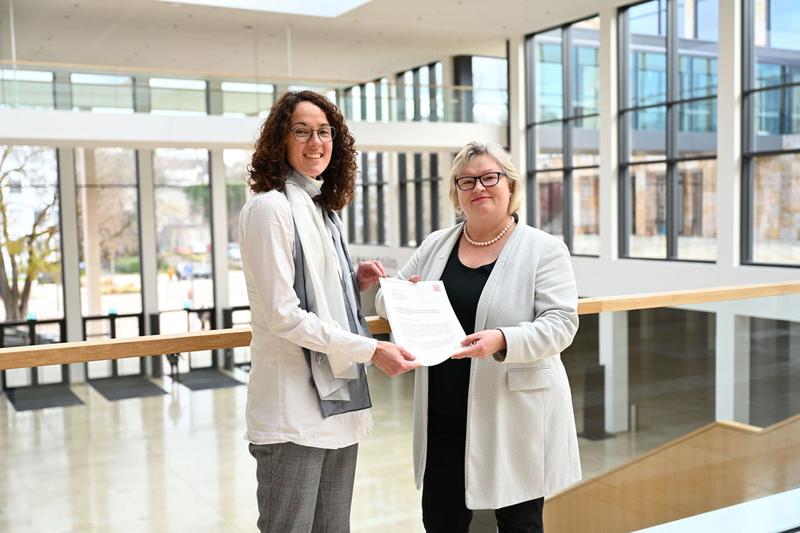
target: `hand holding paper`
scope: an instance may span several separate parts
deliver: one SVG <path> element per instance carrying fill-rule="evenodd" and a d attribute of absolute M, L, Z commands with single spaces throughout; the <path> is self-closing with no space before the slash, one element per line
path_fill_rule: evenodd
<path fill-rule="evenodd" d="M 453 310 L 442 281 L 428 281 L 413 283 L 406 281 L 382 277 L 380 281 L 389 322 L 396 342 L 415 355 L 418 363 L 425 366 L 435 365 L 447 359 L 456 352 L 461 351 L 461 342 L 466 336 Z"/>

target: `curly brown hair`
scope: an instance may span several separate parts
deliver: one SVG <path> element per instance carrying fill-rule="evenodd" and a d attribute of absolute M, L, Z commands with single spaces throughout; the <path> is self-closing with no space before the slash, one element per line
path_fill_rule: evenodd
<path fill-rule="evenodd" d="M 272 108 L 262 127 L 248 171 L 247 181 L 253 193 L 284 189 L 287 173 L 290 167 L 287 158 L 287 139 L 291 125 L 291 116 L 299 102 L 309 102 L 320 108 L 325 114 L 329 124 L 335 128 L 337 134 L 334 138 L 330 163 L 322 175 L 324 182 L 319 195 L 314 198 L 315 202 L 324 208 L 339 211 L 352 200 L 357 166 L 356 159 L 355 142 L 339 109 L 325 97 L 311 90 L 286 92 Z"/>

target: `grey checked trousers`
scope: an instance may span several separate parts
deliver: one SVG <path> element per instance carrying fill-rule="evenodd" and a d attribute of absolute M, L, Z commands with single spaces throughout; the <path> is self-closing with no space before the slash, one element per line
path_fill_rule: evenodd
<path fill-rule="evenodd" d="M 350 513 L 358 444 L 340 449 L 326 449 L 309 447 L 287 442 L 278 444 L 260 445 L 249 444 L 249 450 L 257 462 L 257 497 L 259 513 L 258 528 L 261 533 L 346 533 L 350 531 Z"/>

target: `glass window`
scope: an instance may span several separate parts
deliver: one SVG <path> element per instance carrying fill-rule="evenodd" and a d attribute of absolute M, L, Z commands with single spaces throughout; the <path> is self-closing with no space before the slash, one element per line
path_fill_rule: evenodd
<path fill-rule="evenodd" d="M 542 122 L 563 118 L 563 68 L 561 38 L 562 30 L 558 29 L 534 36 L 534 40 L 535 100 L 535 107 L 536 111 L 535 122 Z"/>
<path fill-rule="evenodd" d="M 632 165 L 628 167 L 630 188 L 631 220 L 630 255 L 636 257 L 665 259 L 666 255 L 666 200 L 667 196 L 666 183 L 666 164 L 662 163 Z"/>
<path fill-rule="evenodd" d="M 73 110 L 77 110 L 101 112 L 117 112 L 130 113 L 134 112 L 133 91 L 133 79 L 129 76 L 72 73 L 70 76 Z"/>
<path fill-rule="evenodd" d="M 560 169 L 564 167 L 563 141 L 563 123 L 561 122 L 543 124 L 539 126 L 535 126 L 534 135 L 536 142 L 536 170 L 556 169 Z"/>
<path fill-rule="evenodd" d="M 537 210 L 538 220 L 536 226 L 544 231 L 563 239 L 563 227 L 564 183 L 562 172 L 538 172 L 536 176 Z"/>
<path fill-rule="evenodd" d="M 769 0 L 769 9 L 768 30 L 767 37 L 770 48 L 787 50 L 800 51 L 800 42 L 797 37 L 798 25 L 800 22 L 800 4 L 795 0 Z"/>
<path fill-rule="evenodd" d="M 235 82 L 221 82 L 223 116 L 257 116 L 265 118 L 274 102 L 274 84 Z"/>
<path fill-rule="evenodd" d="M 225 183 L 227 210 L 227 232 L 228 300 L 229 306 L 236 306 L 249 305 L 242 266 L 241 253 L 239 239 L 239 215 L 242 207 L 251 194 L 247 182 L 247 168 L 253 155 L 251 150 L 225 149 L 223 153 Z"/>
<path fill-rule="evenodd" d="M 798 177 L 800 154 L 800 88 L 796 85 L 800 80 L 800 44 L 795 36 L 800 25 L 800 3 L 790 0 L 746 0 L 749 4 L 745 12 L 753 15 L 743 23 L 750 25 L 751 42 L 744 42 L 745 65 L 752 65 L 752 72 L 745 72 L 745 106 L 752 114 L 744 123 L 746 128 L 743 132 L 743 155 L 744 203 L 749 211 L 743 217 L 743 262 L 783 265 L 800 265 L 800 188 Z"/>
<path fill-rule="evenodd" d="M 387 154 L 380 152 L 367 152 L 358 154 L 359 169 L 357 174 L 353 201 L 347 209 L 348 237 L 350 243 L 381 245 L 388 243 L 386 234 L 385 219 L 385 196 L 388 184 L 384 179 L 384 163 Z M 407 178 L 403 178 L 403 187 L 408 189 Z"/>
<path fill-rule="evenodd" d="M 571 147 L 573 152 L 572 163 L 573 167 L 599 166 L 600 162 L 599 151 L 599 116 L 593 116 L 587 119 L 576 119 L 572 121 L 570 130 L 572 137 Z"/>
<path fill-rule="evenodd" d="M 506 58 L 499 58 L 475 56 L 472 60 L 473 92 L 473 121 L 477 123 L 492 124 L 506 124 L 508 119 L 508 83 L 507 62 Z"/>
<path fill-rule="evenodd" d="M 573 177 L 572 211 L 574 232 L 573 243 L 573 253 L 581 255 L 599 255 L 599 171 L 596 167 L 586 169 L 575 169 Z"/>
<path fill-rule="evenodd" d="M 678 256 L 684 259 L 715 261 L 717 248 L 716 243 L 716 159 L 680 162 L 678 165 L 679 187 L 680 192 L 677 219 L 679 224 L 678 233 Z"/>
<path fill-rule="evenodd" d="M 49 72 L 12 69 L 0 69 L 0 108 L 52 109 L 55 107 L 53 74 Z"/>
<path fill-rule="evenodd" d="M 527 63 L 534 76 L 528 78 L 528 151 L 529 223 L 564 239 L 573 254 L 595 254 L 599 253 L 598 234 L 599 197 L 597 177 L 599 173 L 599 130 L 598 97 L 599 92 L 598 59 L 600 18 L 593 17 L 533 36 L 526 44 Z M 566 205 L 571 206 L 572 213 L 563 212 Z M 565 73 L 564 63 L 571 65 Z"/>
<path fill-rule="evenodd" d="M 599 69 L 598 56 L 599 52 L 596 41 L 593 46 L 579 46 L 578 34 L 576 34 L 576 45 L 574 49 L 574 71 L 573 98 L 571 115 L 578 116 L 598 114 Z M 587 32 L 597 32 L 594 30 L 588 30 Z"/>
<path fill-rule="evenodd" d="M 775 151 L 800 148 L 800 85 L 760 91 L 756 93 L 755 104 L 755 151 Z"/>
<path fill-rule="evenodd" d="M 621 29 L 627 28 L 628 34 L 620 33 L 620 61 L 628 63 L 620 67 L 629 73 L 629 81 L 619 88 L 623 119 L 620 123 L 621 178 L 629 182 L 622 187 L 623 201 L 619 215 L 628 231 L 620 244 L 621 256 L 682 260 L 716 260 L 716 225 L 712 194 L 708 190 L 716 187 L 716 152 L 718 0 L 653 0 L 620 10 Z M 670 22 L 668 11 L 676 15 L 676 25 Z"/>
<path fill-rule="evenodd" d="M 158 302 L 160 311 L 207 307 L 214 306 L 212 276 L 208 155 L 207 151 L 196 149 L 170 149 L 162 148 L 154 150 L 153 161 L 154 169 L 158 270 Z"/>
<path fill-rule="evenodd" d="M 60 214 L 56 150 L 48 147 L 0 145 L 0 226 L 0 250 L 5 268 L 4 278 L 0 283 L 0 296 L 4 302 L 0 317 L 6 321 L 18 320 L 62 318 L 64 311 L 61 263 Z"/>
<path fill-rule="evenodd" d="M 718 41 L 718 22 L 719 18 L 718 7 L 718 0 L 695 0 L 695 35 L 697 39 L 708 41 Z M 687 4 L 691 6 L 691 1 Z"/>
<path fill-rule="evenodd" d="M 786 153 L 788 154 L 757 156 L 754 161 L 755 168 L 752 200 L 753 210 L 753 244 L 752 261 L 759 263 L 800 265 L 800 153 Z"/>
<path fill-rule="evenodd" d="M 75 152 L 76 189 L 78 218 L 81 297 L 82 316 L 86 318 L 84 331 L 87 339 L 135 337 L 141 335 L 139 316 L 127 316 L 142 312 L 136 155 L 134 150 L 121 148 L 77 148 Z M 127 358 L 115 361 L 94 361 L 86 364 L 89 379 L 108 377 L 115 366 L 118 376 L 141 373 L 141 358 Z M 111 328 L 111 318 L 91 318 L 105 315 L 117 315 Z"/>
<path fill-rule="evenodd" d="M 415 153 L 413 154 L 398 154 L 399 198 L 400 230 L 401 246 L 416 247 L 429 234 L 439 228 L 439 212 L 438 205 L 442 180 L 438 173 L 438 164 L 440 153 Z M 447 194 L 446 190 L 441 194 Z"/>
<path fill-rule="evenodd" d="M 207 114 L 206 82 L 201 80 L 175 79 L 169 78 L 149 78 L 151 114 L 157 114 L 199 116 Z"/>
<path fill-rule="evenodd" d="M 633 6 L 629 10 L 629 29 L 632 34 L 637 34 L 653 36 L 665 36 L 667 23 L 667 0 L 654 0 Z"/>
<path fill-rule="evenodd" d="M 428 67 L 421 67 L 418 71 L 418 82 L 420 118 L 421 121 L 429 121 L 431 117 L 430 80 L 430 75 Z"/>
<path fill-rule="evenodd" d="M 142 311 L 138 210 L 138 198 L 135 150 L 121 148 L 77 148 L 75 152 L 75 158 L 80 246 L 79 253 L 81 264 L 81 305 L 84 316 L 94 315 L 138 313 Z M 127 332 L 132 336 L 138 335 L 138 325 L 135 333 Z"/>

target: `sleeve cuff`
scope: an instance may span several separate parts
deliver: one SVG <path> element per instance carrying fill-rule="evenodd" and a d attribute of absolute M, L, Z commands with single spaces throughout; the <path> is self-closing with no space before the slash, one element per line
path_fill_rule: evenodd
<path fill-rule="evenodd" d="M 503 327 L 498 328 L 503 334 L 506 341 L 506 349 L 499 351 L 493 355 L 494 359 L 501 362 L 513 362 L 519 358 L 520 346 L 520 331 L 518 327 Z"/>

